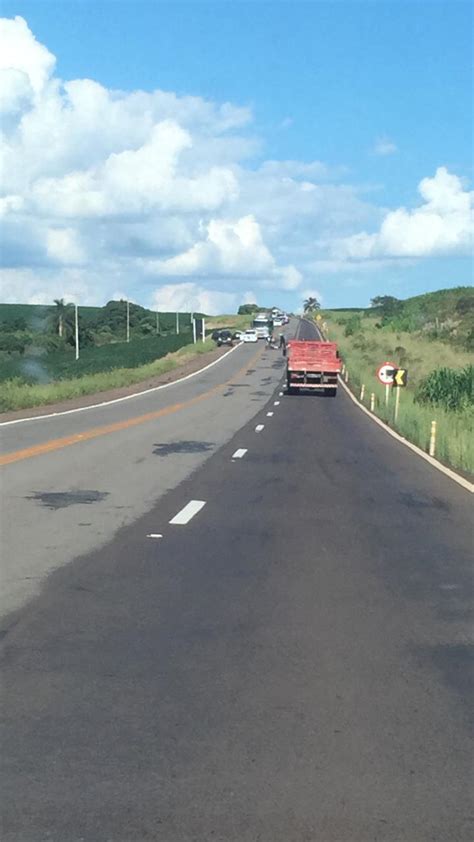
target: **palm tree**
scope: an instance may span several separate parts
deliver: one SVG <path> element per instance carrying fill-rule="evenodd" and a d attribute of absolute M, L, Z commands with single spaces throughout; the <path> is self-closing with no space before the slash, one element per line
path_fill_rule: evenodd
<path fill-rule="evenodd" d="M 59 337 L 62 338 L 65 334 L 67 329 L 72 327 L 72 321 L 73 323 L 71 304 L 65 304 L 64 299 L 54 299 L 55 309 L 51 309 L 51 322 L 55 330 L 57 330 Z"/>
<path fill-rule="evenodd" d="M 303 307 L 304 305 L 304 313 L 310 313 L 320 309 L 320 304 L 315 297 L 309 296 L 304 302 Z"/>

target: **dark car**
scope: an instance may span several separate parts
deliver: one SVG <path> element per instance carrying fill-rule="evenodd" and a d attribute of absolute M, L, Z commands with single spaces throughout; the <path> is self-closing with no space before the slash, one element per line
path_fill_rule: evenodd
<path fill-rule="evenodd" d="M 223 345 L 233 345 L 233 339 L 232 334 L 230 330 L 220 330 L 216 341 L 219 347 Z"/>

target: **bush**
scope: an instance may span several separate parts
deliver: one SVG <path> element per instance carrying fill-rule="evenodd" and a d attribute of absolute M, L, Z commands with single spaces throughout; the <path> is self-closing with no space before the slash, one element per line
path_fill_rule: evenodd
<path fill-rule="evenodd" d="M 446 368 L 438 369 L 432 372 L 420 382 L 415 398 L 416 403 L 438 405 L 449 411 L 459 411 L 474 405 L 474 366 L 470 365 L 458 370 Z"/>
<path fill-rule="evenodd" d="M 347 337 L 352 335 L 357 332 L 361 331 L 361 319 L 359 315 L 353 316 L 348 320 L 343 334 Z"/>
<path fill-rule="evenodd" d="M 3 351 L 9 354 L 23 354 L 25 346 L 25 341 L 19 337 L 12 333 L 3 333 L 0 337 L 0 351 Z"/>

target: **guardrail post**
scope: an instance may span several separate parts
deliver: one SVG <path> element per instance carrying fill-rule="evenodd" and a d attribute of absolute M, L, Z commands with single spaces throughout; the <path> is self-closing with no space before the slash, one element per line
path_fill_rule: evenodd
<path fill-rule="evenodd" d="M 365 390 L 365 384 L 363 384 L 361 385 L 360 396 L 360 401 L 362 402 L 364 398 Z"/>
<path fill-rule="evenodd" d="M 370 401 L 370 411 L 373 412 L 374 412 L 375 406 L 375 393 L 372 392 L 371 394 Z"/>
<path fill-rule="evenodd" d="M 429 455 L 433 457 L 435 456 L 436 444 L 436 433 L 437 423 L 435 419 L 431 423 L 430 439 L 429 446 Z"/>

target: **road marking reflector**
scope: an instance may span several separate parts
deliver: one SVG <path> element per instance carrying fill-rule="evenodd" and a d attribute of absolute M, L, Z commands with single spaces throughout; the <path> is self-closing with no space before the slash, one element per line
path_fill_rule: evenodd
<path fill-rule="evenodd" d="M 171 519 L 169 523 L 175 525 L 185 525 L 206 505 L 206 501 L 191 500 L 186 506 Z"/>
<path fill-rule="evenodd" d="M 238 459 L 242 458 L 247 452 L 247 449 L 240 448 L 235 451 L 235 452 L 232 456 L 233 459 Z"/>
<path fill-rule="evenodd" d="M 260 432 L 264 429 L 264 425 L 262 424 L 260 424 L 256 426 L 255 430 L 256 432 Z"/>
<path fill-rule="evenodd" d="M 158 533 L 151 533 L 146 536 L 148 538 L 158 539 L 163 537 L 163 535 Z"/>
<path fill-rule="evenodd" d="M 272 417 L 274 413 L 272 412 L 274 411 L 270 411 L 266 413 L 267 417 Z"/>

